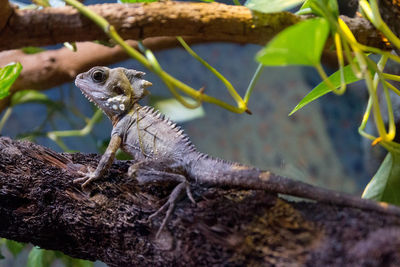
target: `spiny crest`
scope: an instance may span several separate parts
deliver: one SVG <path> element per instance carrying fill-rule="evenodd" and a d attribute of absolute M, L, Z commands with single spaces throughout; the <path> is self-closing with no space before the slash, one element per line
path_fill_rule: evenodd
<path fill-rule="evenodd" d="M 145 112 L 166 123 L 171 129 L 175 131 L 177 137 L 180 137 L 183 142 L 184 140 L 185 145 L 189 147 L 192 151 L 195 151 L 195 147 L 192 143 L 187 135 L 185 134 L 183 129 L 174 122 L 172 121 L 167 117 L 159 111 L 157 110 L 153 107 L 147 106 L 142 107 L 142 108 Z"/>
<path fill-rule="evenodd" d="M 143 76 L 147 73 L 139 71 L 132 69 L 124 69 L 125 74 L 127 78 L 131 81 L 135 79 L 136 78 L 143 78 Z"/>
<path fill-rule="evenodd" d="M 145 74 L 144 72 L 138 71 L 137 70 L 121 68 L 123 71 L 126 77 L 129 81 L 132 87 L 135 99 L 141 99 L 150 93 L 145 89 L 152 85 L 152 83 L 148 81 L 143 79 L 143 77 Z"/>

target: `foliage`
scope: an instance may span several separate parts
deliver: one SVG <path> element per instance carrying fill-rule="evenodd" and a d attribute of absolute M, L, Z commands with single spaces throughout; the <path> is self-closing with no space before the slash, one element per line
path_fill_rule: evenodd
<path fill-rule="evenodd" d="M 265 48 L 257 53 L 256 60 L 266 66 L 304 65 L 312 66 L 316 66 L 320 64 L 320 59 L 326 39 L 327 39 L 329 31 L 329 24 L 324 18 L 316 18 L 314 19 L 306 20 L 285 29 L 277 36 L 273 40 L 269 42 Z"/>
<path fill-rule="evenodd" d="M 28 46 L 29 47 L 25 47 L 21 48 L 22 52 L 24 52 L 26 54 L 34 54 L 39 53 L 45 51 L 45 49 L 40 47 Z"/>
<path fill-rule="evenodd" d="M 25 244 L 10 240 L 5 240 L 5 244 L 7 248 L 11 253 L 15 258 L 24 248 L 25 246 Z"/>
<path fill-rule="evenodd" d="M 397 178 L 400 177 L 400 159 L 399 154 L 389 152 L 380 167 L 376 174 L 367 186 L 363 194 L 364 199 L 365 198 L 392 203 L 400 206 L 400 195 L 397 189 L 400 188 L 400 179 Z"/>
<path fill-rule="evenodd" d="M 332 88 L 325 83 L 321 83 L 318 85 L 303 98 L 289 114 L 289 116 L 293 114 L 309 103 L 330 92 L 332 92 Z M 335 88 L 340 88 L 341 84 L 341 76 L 343 73 L 346 84 L 349 84 L 361 80 L 355 76 L 350 66 L 346 66 L 342 69 L 337 71 L 330 76 L 329 75 L 329 79 L 332 84 Z"/>
<path fill-rule="evenodd" d="M 386 80 L 400 80 L 399 76 L 384 73 L 384 67 L 389 59 L 400 63 L 400 57 L 394 55 L 376 48 L 366 46 L 358 43 L 351 31 L 338 15 L 338 6 L 336 0 L 307 0 L 298 12 L 302 14 L 311 13 L 319 18 L 310 19 L 290 27 L 280 33 L 263 49 L 257 55 L 256 59 L 261 63 L 268 66 L 281 66 L 290 64 L 313 65 L 322 77 L 323 81 L 300 101 L 290 114 L 291 115 L 309 103 L 331 91 L 337 94 L 344 94 L 347 84 L 363 79 L 368 90 L 369 100 L 365 114 L 359 129 L 360 134 L 372 141 L 372 145 L 379 144 L 388 150 L 389 154 L 379 170 L 366 188 L 363 197 L 370 198 L 395 204 L 400 204 L 400 200 L 396 196 L 400 189 L 400 174 L 397 165 L 400 154 L 400 144 L 393 140 L 396 134 L 396 130 L 389 89 L 400 96 L 400 91 Z M 382 31 L 393 45 L 400 49 L 400 41 L 389 29 L 380 17 L 376 0 L 370 0 L 371 5 L 365 0 L 361 0 L 360 4 L 363 13 L 378 29 Z M 328 28 L 330 28 L 330 33 L 333 38 L 340 68 L 337 72 L 327 77 L 320 64 L 320 56 L 328 34 Z M 389 119 L 387 129 L 383 120 L 377 92 L 379 83 L 383 86 Z M 276 10 L 265 9 L 266 1 L 248 0 L 247 6 L 257 11 L 271 12 Z M 372 112 L 374 116 L 374 120 L 379 136 L 374 136 L 363 131 Z M 371 53 L 381 55 L 380 61 L 376 63 L 367 56 Z M 349 62 L 349 66 L 344 67 L 344 57 Z M 280 1 L 283 7 L 287 1 Z M 273 5 L 279 5 L 277 1 L 273 1 Z"/>
<path fill-rule="evenodd" d="M 22 65 L 19 63 L 13 63 L 1 68 L 0 69 L 0 99 L 4 98 L 10 94 L 9 90 L 12 85 L 15 81 L 19 75 L 22 69 Z"/>
<path fill-rule="evenodd" d="M 27 267 L 42 267 L 51 266 L 54 261 L 58 259 L 62 261 L 66 267 L 92 267 L 93 263 L 89 261 L 79 259 L 75 259 L 68 256 L 58 251 L 52 251 L 41 249 L 35 246 L 32 249 L 29 254 L 27 263 Z"/>

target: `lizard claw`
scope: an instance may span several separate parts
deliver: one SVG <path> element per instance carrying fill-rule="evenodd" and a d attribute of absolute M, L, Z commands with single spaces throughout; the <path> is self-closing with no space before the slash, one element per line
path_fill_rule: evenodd
<path fill-rule="evenodd" d="M 177 186 L 173 190 L 169 196 L 167 202 L 162 205 L 159 209 L 148 217 L 148 221 L 152 222 L 151 221 L 162 212 L 166 211 L 166 214 L 156 234 L 155 238 L 157 239 L 162 231 L 165 227 L 169 220 L 169 219 L 173 212 L 176 204 L 183 195 L 186 190 L 186 194 L 192 203 L 196 204 L 196 203 L 191 192 L 189 183 L 184 175 L 178 173 L 172 172 L 169 168 L 175 169 L 179 172 L 179 166 L 172 165 L 170 161 L 164 161 L 166 162 L 158 161 L 155 163 L 151 160 L 143 160 L 145 161 L 140 161 L 130 166 L 127 173 L 128 177 L 136 178 L 139 184 L 146 184 L 156 182 L 164 182 L 168 181 L 175 182 L 179 182 Z M 154 169 L 154 166 L 158 166 L 158 168 Z M 165 164 L 163 166 L 160 162 Z"/>
<path fill-rule="evenodd" d="M 162 206 L 155 212 L 148 217 L 148 220 L 152 221 L 151 220 L 167 209 L 166 214 L 156 234 L 155 238 L 158 239 L 159 236 L 162 231 L 165 227 L 169 220 L 175 208 L 176 204 L 182 195 L 183 191 L 186 190 L 186 193 L 191 202 L 195 204 L 196 203 L 191 193 L 189 184 L 185 181 L 177 185 L 171 193 L 166 203 Z"/>
<path fill-rule="evenodd" d="M 128 177 L 135 177 L 136 175 L 137 169 L 138 169 L 136 165 L 138 164 L 134 164 L 130 166 L 127 173 Z"/>
<path fill-rule="evenodd" d="M 90 167 L 87 167 L 88 171 L 86 172 L 82 171 L 78 171 L 78 174 L 82 176 L 81 178 L 77 178 L 73 180 L 73 183 L 76 184 L 81 184 L 81 187 L 84 188 L 88 186 L 92 181 L 97 179 L 98 178 L 96 174 L 94 169 Z"/>

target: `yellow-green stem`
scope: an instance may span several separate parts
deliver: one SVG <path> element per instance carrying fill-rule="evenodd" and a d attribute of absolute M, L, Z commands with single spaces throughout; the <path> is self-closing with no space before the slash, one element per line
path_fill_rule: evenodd
<path fill-rule="evenodd" d="M 336 49 L 337 56 L 339 64 L 340 76 L 341 80 L 340 84 L 341 84 L 339 89 L 332 91 L 338 95 L 342 95 L 346 90 L 346 83 L 344 75 L 344 62 L 343 53 L 340 35 L 336 32 L 334 35 L 334 37 Z"/>
<path fill-rule="evenodd" d="M 247 105 L 250 97 L 257 81 L 261 73 L 264 68 L 264 66 L 263 64 L 259 64 L 254 74 L 246 91 L 244 99 L 245 104 Z"/>
<path fill-rule="evenodd" d="M 85 127 L 79 130 L 58 131 L 52 131 L 47 133 L 47 136 L 52 140 L 56 141 L 58 138 L 63 137 L 82 136 L 84 136 L 90 133 L 95 123 L 101 119 L 102 115 L 102 111 L 98 108 L 96 111 Z"/>
<path fill-rule="evenodd" d="M 368 100 L 368 101 L 365 113 L 364 113 L 362 121 L 358 129 L 359 134 L 371 140 L 375 140 L 377 138 L 374 136 L 369 134 L 364 131 L 367 123 L 370 116 L 372 105 L 372 97 L 370 96 Z"/>
<path fill-rule="evenodd" d="M 370 73 L 367 68 L 367 63 L 365 58 L 363 58 L 367 56 L 365 55 L 356 49 L 355 53 L 359 63 L 364 70 L 365 68 L 365 71 L 362 70 L 363 75 L 370 95 L 372 98 L 372 109 L 374 116 L 374 118 L 377 129 L 380 136 L 384 141 L 389 141 L 385 138 L 387 138 L 387 134 L 380 110 L 379 100 L 377 96 L 376 88 L 374 88 L 373 80 Z"/>
<path fill-rule="evenodd" d="M 4 126 L 11 114 L 13 109 L 12 107 L 8 107 L 5 112 L 2 118 L 1 117 L 0 126 L 0 133 L 1 133 Z"/>
<path fill-rule="evenodd" d="M 400 90 L 396 88 L 396 87 L 389 83 L 390 82 L 385 81 L 385 85 L 395 93 L 400 96 Z"/>
<path fill-rule="evenodd" d="M 324 70 L 321 64 L 319 62 L 318 64 L 314 66 L 318 72 L 323 81 L 334 93 L 336 91 L 336 87 L 332 84 Z"/>
<path fill-rule="evenodd" d="M 385 79 L 393 80 L 394 81 L 399 81 L 400 83 L 400 76 L 386 73 L 384 73 L 382 74 Z"/>
<path fill-rule="evenodd" d="M 376 0 L 370 0 L 370 4 L 365 0 L 360 0 L 359 3 L 360 6 L 369 20 L 373 23 L 376 28 L 381 31 L 388 40 L 399 49 L 400 49 L 400 40 L 389 28 L 386 23 L 382 20 Z"/>
<path fill-rule="evenodd" d="M 163 81 L 167 87 L 176 99 L 184 106 L 190 109 L 193 109 L 198 107 L 201 105 L 201 101 L 196 100 L 196 103 L 192 104 L 187 102 L 175 89 L 174 85 L 167 80 L 163 79 Z M 151 64 L 154 71 L 157 75 L 161 77 L 160 73 L 163 71 L 158 61 L 154 55 L 149 49 L 145 48 L 143 44 L 141 44 L 142 49 L 144 52 L 147 58 Z"/>
<path fill-rule="evenodd" d="M 229 81 L 220 73 L 203 59 L 194 52 L 190 47 L 183 39 L 182 37 L 176 36 L 177 39 L 184 48 L 190 55 L 196 59 L 209 70 L 219 79 L 222 81 L 231 95 L 238 104 L 239 109 L 240 108 L 247 108 L 245 103 Z"/>
<path fill-rule="evenodd" d="M 150 62 L 139 52 L 135 49 L 128 45 L 119 35 L 116 31 L 114 27 L 108 23 L 108 21 L 103 18 L 92 11 L 79 2 L 75 0 L 65 0 L 65 2 L 78 9 L 82 14 L 86 16 L 93 21 L 103 29 L 105 33 L 124 49 L 130 56 L 137 60 L 147 68 L 154 71 Z M 167 81 L 180 90 L 186 94 L 199 101 L 212 103 L 224 108 L 232 112 L 238 113 L 242 113 L 247 111 L 247 107 L 239 102 L 237 103 L 238 107 L 233 106 L 220 100 L 197 91 L 189 86 L 185 84 L 173 77 L 169 74 L 162 70 L 159 74 L 162 79 Z"/>
<path fill-rule="evenodd" d="M 387 106 L 388 118 L 389 127 L 388 128 L 388 132 L 387 136 L 383 139 L 386 141 L 391 141 L 394 139 L 396 132 L 396 128 L 394 118 L 393 110 L 391 101 L 389 91 L 384 81 L 383 74 L 382 76 L 382 71 L 383 71 L 387 62 L 388 58 L 386 55 L 382 55 L 381 58 L 376 65 L 375 71 L 376 71 L 374 79 L 374 83 L 373 85 L 375 89 L 375 91 L 377 90 L 379 81 L 381 81 L 384 90 L 385 98 Z M 372 61 L 371 64 L 374 66 L 375 63 L 367 57 L 368 61 Z"/>

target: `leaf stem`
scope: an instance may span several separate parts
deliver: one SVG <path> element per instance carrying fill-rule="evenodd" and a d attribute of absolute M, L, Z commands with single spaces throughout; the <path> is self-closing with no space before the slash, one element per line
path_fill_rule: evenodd
<path fill-rule="evenodd" d="M 359 3 L 360 6 L 367 17 L 378 30 L 382 32 L 385 37 L 398 49 L 400 49 L 400 39 L 392 32 L 384 21 L 383 21 L 379 11 L 379 8 L 377 3 L 376 0 L 370 0 L 369 4 L 368 1 L 364 0 L 360 0 Z"/>
<path fill-rule="evenodd" d="M 194 52 L 190 47 L 183 39 L 182 37 L 178 36 L 176 38 L 188 53 L 197 60 L 215 75 L 216 77 L 222 81 L 231 95 L 238 104 L 239 109 L 240 108 L 246 108 L 247 110 L 246 104 L 243 100 L 229 81 L 219 72 L 203 59 Z"/>
<path fill-rule="evenodd" d="M 339 65 L 340 75 L 340 88 L 333 91 L 335 93 L 338 95 L 343 95 L 346 90 L 346 83 L 344 75 L 344 62 L 342 46 L 341 41 L 340 35 L 337 31 L 334 35 L 334 39 L 335 43 L 337 56 Z"/>
<path fill-rule="evenodd" d="M 79 130 L 54 131 L 49 132 L 47 133 L 47 137 L 55 142 L 65 151 L 70 151 L 64 144 L 61 140 L 60 137 L 61 137 L 84 136 L 90 133 L 94 125 L 101 119 L 102 115 L 102 111 L 99 109 L 97 109 L 92 117 L 86 125 L 85 127 Z"/>
<path fill-rule="evenodd" d="M 364 131 L 367 123 L 370 116 L 372 105 L 372 97 L 370 96 L 368 100 L 368 101 L 365 113 L 364 113 L 362 121 L 358 129 L 359 134 L 371 140 L 375 140 L 377 138 L 374 136 L 369 134 Z"/>
<path fill-rule="evenodd" d="M 331 90 L 335 92 L 336 91 L 336 87 L 332 84 L 324 70 L 321 64 L 319 63 L 314 66 L 318 72 L 320 76 L 322 79 Z"/>
<path fill-rule="evenodd" d="M 263 64 L 259 64 L 250 82 L 245 94 L 244 101 L 246 105 L 247 105 L 251 94 L 259 77 L 262 72 L 263 68 L 264 70 L 264 66 Z"/>
<path fill-rule="evenodd" d="M 12 107 L 8 107 L 2 117 L 0 123 L 0 133 L 1 133 L 5 124 L 9 118 L 11 114 L 13 109 Z"/>
<path fill-rule="evenodd" d="M 135 59 L 151 71 L 155 72 L 151 64 L 146 57 L 142 55 L 139 51 L 128 45 L 120 36 L 115 29 L 114 26 L 109 24 L 107 20 L 97 14 L 85 6 L 81 3 L 75 0 L 65 0 L 65 2 L 74 7 L 80 12 L 87 17 L 92 20 L 103 29 L 103 31 L 126 51 L 128 55 Z M 239 113 L 247 112 L 248 110 L 243 100 L 241 101 L 235 96 L 234 98 L 237 103 L 237 107 L 231 105 L 213 97 L 207 95 L 194 89 L 173 77 L 165 71 L 161 70 L 161 71 L 157 73 L 163 81 L 167 81 L 181 91 L 190 96 L 196 100 L 202 102 L 207 102 L 215 104 L 228 110 L 232 112 Z"/>

